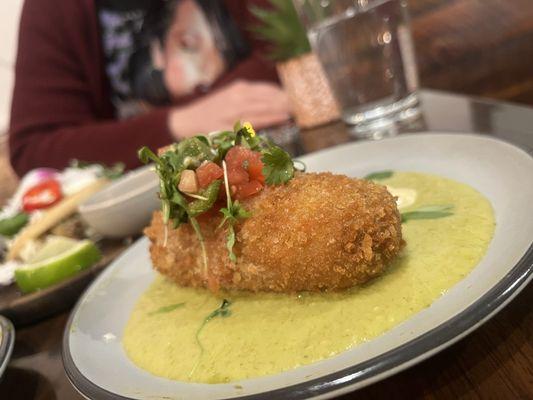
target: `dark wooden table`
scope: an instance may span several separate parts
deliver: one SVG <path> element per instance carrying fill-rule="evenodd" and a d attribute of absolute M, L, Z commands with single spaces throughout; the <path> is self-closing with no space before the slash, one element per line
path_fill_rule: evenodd
<path fill-rule="evenodd" d="M 428 360 L 392 377 L 341 398 L 346 399 L 533 399 L 533 287 L 531 284 L 495 317 L 461 341 Z M 69 314 L 65 313 L 33 325 L 17 330 L 15 347 L 12 359 L 0 385 L 0 399 L 34 399 L 45 400 L 82 399 L 68 381 L 63 368 L 61 357 L 61 338 Z M 397 128 L 399 133 L 420 131 L 477 132 L 493 135 L 515 143 L 533 153 L 533 108 L 476 99 L 424 90 L 421 94 L 423 114 L 421 118 Z M 354 140 L 341 124 L 334 124 L 305 132 L 295 141 L 289 136 L 287 145 L 295 152 L 308 152 L 336 144 Z"/>

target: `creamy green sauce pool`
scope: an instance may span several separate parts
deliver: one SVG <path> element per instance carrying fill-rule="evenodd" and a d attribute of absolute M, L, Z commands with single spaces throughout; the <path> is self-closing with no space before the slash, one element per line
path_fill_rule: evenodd
<path fill-rule="evenodd" d="M 392 328 L 429 305 L 469 273 L 485 254 L 494 231 L 495 221 L 491 205 L 480 193 L 468 186 L 448 179 L 426 174 L 397 172 L 390 178 L 379 182 L 398 188 L 411 188 L 417 191 L 416 202 L 403 211 L 413 210 L 424 205 L 453 204 L 453 215 L 441 219 L 411 220 L 402 225 L 403 235 L 407 245 L 402 255 L 386 274 L 370 283 L 343 293 L 286 295 L 238 293 L 227 294 L 223 297 L 231 300 L 230 315 L 214 317 L 197 333 L 205 318 L 221 305 L 221 299 L 204 290 L 181 288 L 159 276 L 137 303 L 124 332 L 123 346 L 130 359 L 138 366 L 156 375 L 176 380 L 213 383 L 226 382 L 277 373 L 327 358 L 377 336 Z"/>

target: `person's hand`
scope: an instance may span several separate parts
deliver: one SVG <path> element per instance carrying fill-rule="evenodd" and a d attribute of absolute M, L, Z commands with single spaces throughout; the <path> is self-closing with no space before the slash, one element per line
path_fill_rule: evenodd
<path fill-rule="evenodd" d="M 173 136 L 177 139 L 203 133 L 221 130 L 231 130 L 236 120 L 249 121 L 258 129 L 283 123 L 290 118 L 289 104 L 287 96 L 279 86 L 270 83 L 260 82 L 237 81 L 185 106 L 177 108 L 169 114 L 169 127 Z"/>

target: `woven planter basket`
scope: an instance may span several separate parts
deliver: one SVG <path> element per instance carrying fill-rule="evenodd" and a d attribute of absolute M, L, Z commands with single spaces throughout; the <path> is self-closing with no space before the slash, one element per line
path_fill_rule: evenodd
<path fill-rule="evenodd" d="M 277 63 L 277 68 L 280 79 L 291 103 L 293 114 L 298 125 L 303 128 L 310 128 L 336 120 L 340 116 L 337 104 L 333 97 L 330 88 L 319 61 L 313 53 L 309 53 L 282 63 Z"/>

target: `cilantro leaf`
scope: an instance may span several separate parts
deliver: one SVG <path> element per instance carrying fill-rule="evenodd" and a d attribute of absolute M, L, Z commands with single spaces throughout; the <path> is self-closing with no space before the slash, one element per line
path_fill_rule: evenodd
<path fill-rule="evenodd" d="M 273 145 L 268 149 L 263 152 L 262 161 L 264 165 L 262 172 L 265 177 L 266 183 L 270 185 L 276 185 L 289 182 L 288 181 L 294 177 L 294 165 L 290 155 L 278 146 Z"/>
<path fill-rule="evenodd" d="M 235 201 L 226 208 L 222 208 L 220 211 L 224 217 L 219 225 L 217 229 L 222 227 L 226 222 L 228 226 L 228 232 L 226 242 L 226 247 L 227 247 L 230 259 L 232 262 L 236 262 L 236 257 L 233 251 L 234 246 L 236 241 L 236 237 L 234 229 L 234 225 L 238 222 L 239 219 L 243 219 L 248 218 L 251 214 L 238 203 L 238 201 Z"/>
<path fill-rule="evenodd" d="M 244 208 L 238 201 L 231 203 L 228 208 L 223 208 L 219 210 L 224 216 L 224 218 L 219 226 L 222 226 L 227 220 L 230 224 L 234 224 L 238 222 L 238 219 L 242 219 L 250 217 L 251 213 Z"/>

